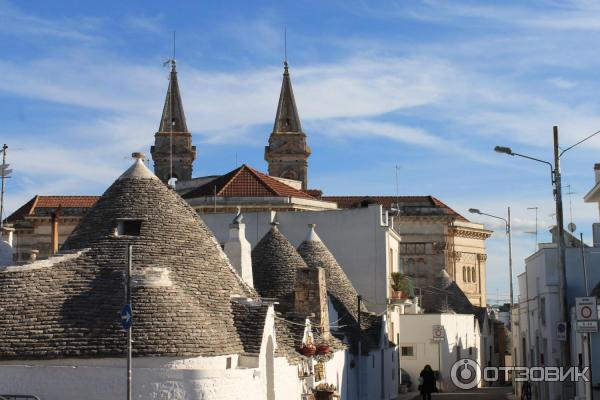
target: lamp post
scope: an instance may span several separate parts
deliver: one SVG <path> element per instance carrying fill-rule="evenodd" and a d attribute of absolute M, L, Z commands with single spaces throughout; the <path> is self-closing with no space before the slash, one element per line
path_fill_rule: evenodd
<path fill-rule="evenodd" d="M 559 271 L 560 303 L 562 320 L 566 323 L 568 320 L 568 306 L 566 296 L 566 265 L 563 214 L 562 193 L 560 166 L 560 158 L 564 153 L 600 133 L 600 131 L 595 132 L 569 147 L 561 151 L 559 147 L 559 143 L 558 126 L 553 126 L 553 135 L 554 163 L 517 153 L 513 152 L 510 147 L 497 146 L 493 149 L 497 152 L 513 156 L 517 156 L 546 164 L 550 167 L 551 177 L 552 184 L 554 188 L 553 192 L 555 200 L 558 249 Z M 568 366 L 571 365 L 569 339 L 569 334 L 567 334 L 567 340 L 562 342 L 561 349 L 563 363 Z"/>
<path fill-rule="evenodd" d="M 505 233 L 508 237 L 508 244 L 509 266 L 510 299 L 509 320 L 510 322 L 512 319 L 512 309 L 514 301 L 513 294 L 513 284 L 512 261 L 512 248 L 511 225 L 511 214 L 510 207 L 508 207 L 508 211 L 507 218 L 500 217 L 482 212 L 478 209 L 470 208 L 469 211 L 471 213 L 482 215 L 501 220 L 505 223 Z"/>

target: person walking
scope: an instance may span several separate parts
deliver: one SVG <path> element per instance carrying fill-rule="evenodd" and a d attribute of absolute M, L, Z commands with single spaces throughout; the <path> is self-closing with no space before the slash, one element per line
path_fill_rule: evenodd
<path fill-rule="evenodd" d="M 521 391 L 521 399 L 524 400 L 531 400 L 532 398 L 532 390 L 529 381 L 525 381 L 523 384 Z"/>
<path fill-rule="evenodd" d="M 431 393 L 436 392 L 436 380 L 434 372 L 430 365 L 425 365 L 424 369 L 420 373 L 419 381 L 420 381 L 419 389 L 422 395 L 423 400 L 431 400 Z"/>

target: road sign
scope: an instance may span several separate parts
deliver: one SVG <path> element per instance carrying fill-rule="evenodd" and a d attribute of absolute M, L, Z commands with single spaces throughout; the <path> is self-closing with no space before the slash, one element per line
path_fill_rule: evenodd
<path fill-rule="evenodd" d="M 433 335 L 432 339 L 435 341 L 443 341 L 445 337 L 445 331 L 443 326 L 441 325 L 433 325 L 432 331 Z"/>
<path fill-rule="evenodd" d="M 125 304 L 127 305 L 124 305 L 121 311 L 121 324 L 124 330 L 129 330 L 132 324 L 132 310 L 130 304 Z"/>
<path fill-rule="evenodd" d="M 576 332 L 581 333 L 594 333 L 598 332 L 598 321 L 577 321 L 576 324 Z"/>
<path fill-rule="evenodd" d="M 597 310 L 596 297 L 576 297 L 576 317 L 577 321 L 598 321 L 598 315 Z"/>
<path fill-rule="evenodd" d="M 556 326 L 556 337 L 558 341 L 566 341 L 567 339 L 567 326 L 565 322 L 558 322 Z"/>

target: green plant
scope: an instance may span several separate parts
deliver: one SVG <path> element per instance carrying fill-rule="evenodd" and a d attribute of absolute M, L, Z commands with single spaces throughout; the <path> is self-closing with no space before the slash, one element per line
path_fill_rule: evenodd
<path fill-rule="evenodd" d="M 402 273 L 398 272 L 392 272 L 391 276 L 392 280 L 392 289 L 395 291 L 400 291 L 404 292 L 408 291 L 408 284 L 407 279 Z"/>

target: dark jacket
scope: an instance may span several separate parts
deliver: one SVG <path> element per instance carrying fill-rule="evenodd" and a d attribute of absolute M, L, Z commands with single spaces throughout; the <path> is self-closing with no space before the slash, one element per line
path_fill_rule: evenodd
<path fill-rule="evenodd" d="M 421 393 L 431 393 L 435 391 L 436 385 L 436 381 L 435 376 L 433 370 L 429 370 L 423 369 L 420 374 L 420 378 L 421 377 L 423 381 L 421 385 Z"/>

